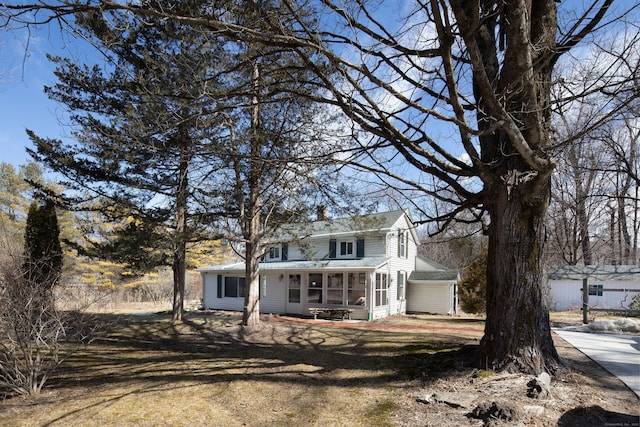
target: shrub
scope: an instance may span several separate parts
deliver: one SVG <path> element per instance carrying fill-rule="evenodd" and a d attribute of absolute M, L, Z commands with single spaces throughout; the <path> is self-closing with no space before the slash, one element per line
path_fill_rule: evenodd
<path fill-rule="evenodd" d="M 11 246 L 0 228 L 0 395 L 37 395 L 56 369 L 79 344 L 86 341 L 93 333 L 82 327 L 83 318 L 76 313 L 61 312 L 56 309 L 53 289 L 49 284 L 57 282 L 56 278 L 42 276 L 42 272 L 51 269 L 30 263 L 38 272 L 27 271 L 24 258 L 15 246 Z M 38 263 L 48 262 L 43 257 Z"/>
<path fill-rule="evenodd" d="M 486 312 L 486 278 L 487 256 L 487 249 L 485 246 L 469 266 L 459 285 L 459 295 L 461 307 L 464 312 L 473 314 Z"/>

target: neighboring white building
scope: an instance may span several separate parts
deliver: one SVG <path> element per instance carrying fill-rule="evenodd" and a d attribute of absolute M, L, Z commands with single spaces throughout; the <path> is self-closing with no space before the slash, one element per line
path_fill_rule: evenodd
<path fill-rule="evenodd" d="M 574 266 L 548 267 L 549 286 L 551 291 L 551 299 L 550 310 L 555 311 L 563 311 L 581 309 L 583 302 L 583 280 L 588 279 L 588 286 L 592 288 L 589 292 L 589 309 L 607 309 L 616 310 L 627 309 L 633 298 L 640 290 L 640 270 L 639 266 L 617 265 L 609 265 L 597 266 L 591 265 L 589 266 Z"/>
<path fill-rule="evenodd" d="M 265 313 L 306 315 L 314 308 L 351 309 L 351 318 L 370 320 L 415 311 L 455 315 L 457 272 L 417 256 L 418 239 L 408 212 L 399 210 L 390 212 L 338 219 L 323 219 L 307 224 L 297 224 L 283 227 L 277 243 L 268 246 L 260 266 L 260 311 Z M 203 281 L 203 308 L 243 311 L 245 263 L 199 268 Z"/>

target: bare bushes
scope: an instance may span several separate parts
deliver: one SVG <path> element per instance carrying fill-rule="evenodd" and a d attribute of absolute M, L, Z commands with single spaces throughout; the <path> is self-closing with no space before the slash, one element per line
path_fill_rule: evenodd
<path fill-rule="evenodd" d="M 167 268 L 144 276 L 134 281 L 112 286 L 100 286 L 94 283 L 82 283 L 72 277 L 61 281 L 55 288 L 56 306 L 68 310 L 77 310 L 97 312 L 101 312 L 126 308 L 138 304 L 151 304 L 164 307 L 170 306 L 173 299 L 173 279 L 171 269 Z M 185 290 L 185 301 L 192 304 L 200 301 L 201 293 L 201 279 L 200 274 L 193 272 L 187 272 Z"/>
<path fill-rule="evenodd" d="M 5 238 L 0 247 L 0 398 L 15 395 L 33 395 L 39 393 L 54 371 L 77 346 L 89 339 L 90 331 L 82 326 L 83 318 L 75 312 L 59 312 L 55 307 L 53 288 L 34 279 L 37 275 L 25 270 L 25 264 L 15 247 L 11 249 Z"/>

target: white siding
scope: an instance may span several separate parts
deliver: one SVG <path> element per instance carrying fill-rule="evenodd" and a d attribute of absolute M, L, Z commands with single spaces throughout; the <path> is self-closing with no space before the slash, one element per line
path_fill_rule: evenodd
<path fill-rule="evenodd" d="M 453 284 L 433 284 L 409 283 L 408 287 L 407 306 L 407 311 L 416 312 L 438 314 L 453 314 Z"/>
<path fill-rule="evenodd" d="M 286 282 L 284 279 L 284 274 L 282 280 L 280 280 L 279 275 L 270 275 L 261 277 L 261 288 L 260 311 L 264 313 L 281 314 L 285 313 L 286 309 Z"/>
<path fill-rule="evenodd" d="M 564 311 L 578 309 L 582 307 L 582 282 L 576 281 L 550 281 L 551 293 L 550 309 L 553 311 Z"/>
<path fill-rule="evenodd" d="M 389 256 L 386 248 L 385 241 L 386 237 L 385 234 L 371 234 L 364 237 L 365 241 L 365 250 L 364 257 L 382 257 Z"/>
<path fill-rule="evenodd" d="M 232 297 L 234 298 L 226 297 L 218 298 L 217 285 L 217 274 L 213 274 L 205 273 L 203 276 L 203 287 L 204 299 L 203 303 L 205 308 L 235 311 L 243 311 L 244 298 L 240 297 Z"/>
<path fill-rule="evenodd" d="M 387 248 L 385 255 L 391 257 L 388 265 L 390 281 L 388 314 L 401 314 L 406 312 L 407 308 L 406 301 L 409 297 L 408 289 L 405 292 L 405 299 L 398 300 L 398 271 L 405 271 L 407 279 L 414 267 L 417 250 L 417 242 L 415 241 L 411 232 L 407 232 L 411 226 L 407 221 L 404 215 L 396 223 L 386 237 Z M 398 235 L 399 229 L 406 233 L 406 257 L 398 257 Z"/>
<path fill-rule="evenodd" d="M 203 304 L 204 308 L 213 308 L 215 304 L 214 298 L 216 298 L 217 286 L 217 275 L 206 273 L 202 273 L 202 284 L 203 300 Z"/>
<path fill-rule="evenodd" d="M 582 307 L 582 281 L 570 280 L 550 280 L 549 284 L 551 288 L 551 296 L 550 309 L 553 311 L 563 311 L 579 309 Z M 599 309 L 626 309 L 635 295 L 639 294 L 639 292 L 625 292 L 603 291 L 601 296 L 595 295 L 589 295 L 589 307 Z M 615 281 L 605 281 L 589 280 L 589 286 L 603 285 L 603 289 L 631 289 L 640 290 L 640 284 L 627 282 Z"/>
<path fill-rule="evenodd" d="M 313 238 L 306 239 L 302 242 L 293 242 L 288 244 L 288 261 L 300 260 L 325 259 L 329 258 L 329 243 L 332 238 L 335 238 L 337 242 L 348 240 L 354 241 L 362 236 L 351 234 L 347 235 L 341 234 L 333 237 L 329 235 Z M 365 242 L 365 257 L 379 257 L 390 256 L 386 249 L 384 234 L 373 233 L 364 236 Z"/>

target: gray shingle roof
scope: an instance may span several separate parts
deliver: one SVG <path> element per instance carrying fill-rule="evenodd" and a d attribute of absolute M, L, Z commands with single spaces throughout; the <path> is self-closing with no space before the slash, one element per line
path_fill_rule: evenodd
<path fill-rule="evenodd" d="M 640 281 L 640 267 L 633 265 L 602 265 L 598 266 L 592 265 L 587 266 L 554 266 L 548 267 L 548 280 L 580 280 L 587 278 L 597 280 L 635 281 Z"/>
<path fill-rule="evenodd" d="M 406 213 L 400 209 L 395 211 L 377 213 L 353 217 L 331 219 L 316 221 L 310 223 L 292 224 L 284 225 L 281 229 L 278 237 L 283 240 L 300 238 L 313 235 L 338 234 L 360 232 L 369 232 L 390 229 L 396 221 Z"/>
<path fill-rule="evenodd" d="M 453 281 L 457 280 L 458 276 L 458 272 L 455 270 L 436 270 L 432 271 L 413 271 L 410 275 L 408 280 L 411 281 Z"/>
<path fill-rule="evenodd" d="M 442 264 L 436 262 L 423 256 L 417 254 L 417 258 L 421 260 L 423 262 L 427 264 L 434 270 L 448 270 L 457 272 L 456 270 L 452 270 L 448 267 Z"/>
<path fill-rule="evenodd" d="M 336 259 L 317 260 L 309 261 L 304 260 L 300 261 L 290 261 L 276 262 L 260 263 L 260 271 L 297 270 L 335 269 L 339 270 L 350 269 L 374 269 L 380 267 L 388 262 L 391 258 L 383 257 L 370 257 L 350 260 Z M 245 263 L 237 263 L 228 265 L 205 267 L 197 270 L 201 272 L 243 272 L 245 269 Z"/>

